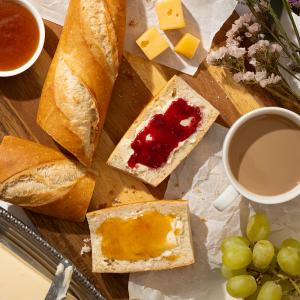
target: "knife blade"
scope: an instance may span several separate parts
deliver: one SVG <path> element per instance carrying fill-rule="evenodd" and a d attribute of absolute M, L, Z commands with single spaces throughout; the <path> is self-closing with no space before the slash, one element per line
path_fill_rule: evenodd
<path fill-rule="evenodd" d="M 45 300 L 62 300 L 66 297 L 72 277 L 73 270 L 74 268 L 72 264 L 67 260 L 65 260 L 61 262 L 60 263 L 57 267 L 56 273 L 51 285 L 45 298 Z"/>

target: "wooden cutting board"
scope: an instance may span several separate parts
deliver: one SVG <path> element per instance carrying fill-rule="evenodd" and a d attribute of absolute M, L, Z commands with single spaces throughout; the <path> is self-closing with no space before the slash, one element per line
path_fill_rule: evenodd
<path fill-rule="evenodd" d="M 111 103 L 93 167 L 99 174 L 94 195 L 91 206 L 92 210 L 111 205 L 146 200 L 162 199 L 167 185 L 167 180 L 156 188 L 151 188 L 132 178 L 108 167 L 105 162 L 115 145 L 145 105 L 164 85 L 177 72 L 168 68 L 125 54 L 121 67 L 119 76 L 114 89 Z M 56 48 L 61 30 L 60 26 L 46 21 L 46 40 L 44 49 L 39 59 L 31 69 L 18 76 L 0 79 L 0 139 L 9 134 L 29 139 L 62 150 L 49 136 L 39 128 L 35 122 L 39 99 L 45 77 Z M 108 299 L 128 299 L 127 285 L 128 281 L 128 275 L 96 274 L 91 273 L 91 254 L 80 255 L 83 239 L 89 236 L 87 223 L 78 224 L 62 221 L 28 212 L 29 217 L 38 229 L 41 235 L 75 264 L 95 285 Z M 197 91 L 220 111 L 221 116 L 217 121 L 229 127 L 239 116 L 255 108 L 265 105 L 275 105 L 269 96 L 260 90 L 247 89 L 234 83 L 231 78 L 223 69 L 210 66 L 203 63 L 194 77 L 180 75 Z M 221 42 L 232 20 L 229 19 L 215 39 L 216 44 Z"/>

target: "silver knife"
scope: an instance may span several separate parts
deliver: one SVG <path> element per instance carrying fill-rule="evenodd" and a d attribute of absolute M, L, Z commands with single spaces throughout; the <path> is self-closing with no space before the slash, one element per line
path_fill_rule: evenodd
<path fill-rule="evenodd" d="M 56 273 L 51 285 L 45 298 L 45 300 L 62 300 L 66 297 L 72 277 L 73 270 L 74 268 L 72 264 L 67 260 L 63 260 L 57 267 Z"/>

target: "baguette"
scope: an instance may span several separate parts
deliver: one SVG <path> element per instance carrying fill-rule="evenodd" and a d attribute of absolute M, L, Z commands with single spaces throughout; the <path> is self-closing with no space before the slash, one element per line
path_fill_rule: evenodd
<path fill-rule="evenodd" d="M 125 28 L 125 0 L 71 0 L 69 6 L 62 34 L 59 43 L 44 84 L 37 116 L 37 122 L 52 138 L 75 156 L 81 162 L 85 165 L 90 166 L 99 138 L 109 103 L 114 83 L 118 74 L 118 69 L 121 61 Z"/>
<path fill-rule="evenodd" d="M 215 108 L 189 86 L 184 80 L 177 76 L 174 76 L 163 89 L 145 108 L 125 134 L 107 161 L 108 165 L 128 173 L 153 186 L 156 186 L 162 182 L 180 163 L 193 149 L 201 140 L 212 124 L 213 124 L 219 113 Z M 185 99 L 188 104 L 195 108 L 199 108 L 201 113 L 201 119 L 194 131 L 189 137 L 182 141 L 172 150 L 163 164 L 158 167 L 148 166 L 138 162 L 134 167 L 129 167 L 129 160 L 134 156 L 134 151 L 132 147 L 132 143 L 138 135 L 142 133 L 154 117 L 166 113 L 167 109 L 178 99 Z M 156 162 L 151 157 L 155 151 L 158 152 L 156 145 L 150 150 L 148 157 Z M 158 146 L 162 149 L 168 144 L 163 140 Z M 151 137 L 148 143 L 147 136 L 143 143 L 151 145 L 152 142 Z M 172 135 L 173 126 L 169 131 L 167 134 Z M 181 125 L 184 120 L 179 122 Z M 154 151 L 151 150 L 156 147 Z"/>
<path fill-rule="evenodd" d="M 189 265 L 194 263 L 194 257 L 191 236 L 187 201 L 176 201 L 163 200 L 140 203 L 137 203 L 99 210 L 87 214 L 88 221 L 91 235 L 92 255 L 92 268 L 93 272 L 102 273 L 121 273 L 169 269 Z"/>
<path fill-rule="evenodd" d="M 61 153 L 39 144 L 11 136 L 5 136 L 0 146 L 0 198 L 8 202 L 37 212 L 43 214 L 63 219 L 75 221 L 83 221 L 92 196 L 95 183 L 95 179 L 93 174 L 78 164 L 76 164 L 69 160 Z"/>

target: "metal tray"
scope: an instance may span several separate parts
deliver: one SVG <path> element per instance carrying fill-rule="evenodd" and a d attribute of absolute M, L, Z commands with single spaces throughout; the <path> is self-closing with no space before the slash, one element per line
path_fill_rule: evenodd
<path fill-rule="evenodd" d="M 21 221 L 4 209 L 0 207 L 0 242 L 9 248 L 39 271 L 52 280 L 56 271 L 57 265 L 62 261 L 66 259 L 54 248 L 46 241 Z M 95 299 L 106 300 L 91 282 L 75 267 L 70 285 L 69 292 L 74 296 L 80 300 L 93 300 Z"/>

